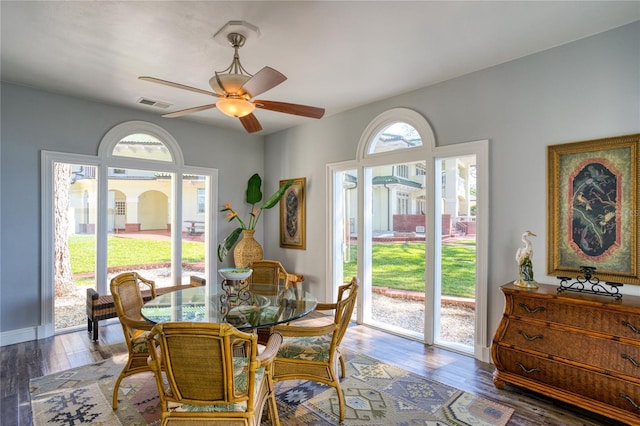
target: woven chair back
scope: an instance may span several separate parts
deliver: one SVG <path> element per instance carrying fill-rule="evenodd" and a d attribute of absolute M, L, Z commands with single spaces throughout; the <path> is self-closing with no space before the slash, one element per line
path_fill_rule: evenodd
<path fill-rule="evenodd" d="M 358 289 L 359 288 L 357 278 L 353 277 L 350 283 L 339 287 L 338 292 L 338 300 L 336 305 L 335 318 L 336 329 L 333 336 L 332 347 L 339 347 L 348 327 L 355 306 Z"/>
<path fill-rule="evenodd" d="M 251 282 L 266 284 L 272 284 L 276 286 L 282 282 L 288 273 L 280 262 L 272 260 L 255 260 L 250 266 L 253 270 L 252 274 L 250 278 Z"/>
<path fill-rule="evenodd" d="M 166 400 L 181 403 L 209 405 L 228 404 L 247 401 L 248 406 L 253 406 L 252 397 L 255 383 L 255 359 L 257 352 L 257 343 L 255 335 L 242 332 L 225 323 L 178 322 L 157 324 L 150 333 L 159 341 L 162 363 L 171 392 L 164 395 Z M 237 350 L 238 345 L 243 345 L 246 358 L 236 359 L 236 363 L 240 362 L 243 367 L 242 374 L 234 373 L 234 346 Z M 152 352 L 152 357 L 157 358 L 157 354 Z"/>
<path fill-rule="evenodd" d="M 114 301 L 114 305 L 117 315 L 121 318 L 123 317 L 135 320 L 142 320 L 140 310 L 144 303 L 141 290 L 150 290 L 152 298 L 155 298 L 155 281 L 145 279 L 135 272 L 127 272 L 118 275 L 111 280 L 110 284 L 110 288 Z"/>

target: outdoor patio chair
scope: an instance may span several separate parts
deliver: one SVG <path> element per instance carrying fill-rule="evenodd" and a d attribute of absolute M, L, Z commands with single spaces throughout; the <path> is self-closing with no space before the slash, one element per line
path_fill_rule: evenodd
<path fill-rule="evenodd" d="M 149 355 L 146 340 L 149 331 L 154 325 L 141 317 L 140 310 L 144 302 L 141 292 L 141 286 L 150 291 L 151 298 L 156 298 L 155 282 L 144 278 L 135 272 L 125 272 L 114 277 L 110 283 L 110 287 L 117 315 L 123 328 L 123 332 L 128 351 L 128 359 L 126 364 L 116 380 L 113 392 L 112 408 L 117 410 L 119 385 L 125 377 L 145 371 L 151 371 L 146 361 Z"/>
<path fill-rule="evenodd" d="M 149 364 L 154 373 L 160 397 L 162 412 L 162 426 L 173 424 L 213 424 L 255 426 L 260 424 L 264 405 L 268 403 L 269 417 L 273 425 L 280 426 L 272 380 L 272 363 L 283 337 L 275 333 L 271 336 L 265 348 L 258 356 L 257 335 L 242 332 L 227 323 L 171 322 L 155 325 L 147 340 L 150 353 Z M 240 344 L 246 348 L 243 356 L 234 356 L 234 351 Z"/>
<path fill-rule="evenodd" d="M 335 388 L 338 396 L 340 421 L 344 421 L 344 397 L 336 371 L 336 362 L 340 363 L 342 379 L 346 376 L 345 361 L 339 349 L 340 344 L 348 326 L 356 301 L 358 286 L 358 279 L 354 276 L 350 283 L 339 287 L 337 302 L 329 304 L 323 303 L 317 305 L 315 311 L 327 311 L 334 310 L 333 323 L 317 326 L 306 326 L 296 325 L 295 321 L 289 325 L 277 326 L 273 330 L 285 337 L 274 362 L 274 381 L 291 380 L 310 380 L 326 384 Z"/>

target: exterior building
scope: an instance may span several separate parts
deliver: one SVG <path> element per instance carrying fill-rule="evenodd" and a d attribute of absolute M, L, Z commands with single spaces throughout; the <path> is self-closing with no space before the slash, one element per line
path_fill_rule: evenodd
<path fill-rule="evenodd" d="M 392 165 L 385 165 L 371 168 L 373 229 L 374 234 L 385 234 L 404 235 L 408 233 L 421 234 L 425 233 L 426 191 L 427 166 L 423 160 L 417 162 Z M 455 157 L 441 160 L 442 180 L 441 195 L 444 207 L 442 229 L 442 235 L 448 235 L 454 233 L 475 234 L 475 157 Z M 382 153 L 416 146 L 422 143 L 414 129 L 404 123 L 402 127 L 384 129 L 378 136 L 378 141 L 374 144 L 372 153 Z M 358 179 L 353 173 L 344 183 L 344 188 L 347 195 L 346 205 L 355 205 L 356 192 L 347 190 L 356 188 Z M 357 213 L 351 209 L 349 216 L 349 233 L 354 236 L 357 231 L 356 221 Z M 403 132 L 391 133 L 390 130 Z"/>
<path fill-rule="evenodd" d="M 108 168 L 108 183 L 107 229 L 109 233 L 148 231 L 154 230 L 171 231 L 171 204 L 172 182 L 170 173 L 151 170 L 140 170 L 124 168 Z M 91 234 L 95 233 L 97 218 L 96 196 L 97 186 L 96 166 L 74 165 L 71 171 L 70 200 L 70 231 L 81 234 L 86 233 Z M 185 175 L 183 180 L 189 184 L 183 185 L 183 217 L 185 221 L 183 231 L 193 234 L 201 234 L 205 211 L 205 180 L 203 176 Z M 115 147 L 113 155 L 126 157 L 143 158 L 158 161 L 172 161 L 168 148 L 162 142 L 150 135 L 144 134 L 133 134 L 122 140 Z"/>

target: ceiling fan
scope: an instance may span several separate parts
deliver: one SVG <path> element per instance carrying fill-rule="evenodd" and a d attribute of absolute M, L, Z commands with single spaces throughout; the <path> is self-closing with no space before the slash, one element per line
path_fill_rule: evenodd
<path fill-rule="evenodd" d="M 286 76 L 271 67 L 266 66 L 253 75 L 247 72 L 240 63 L 238 51 L 245 43 L 247 37 L 240 32 L 231 32 L 225 37 L 235 51 L 231 65 L 222 71 L 216 71 L 214 76 L 208 81 L 214 92 L 148 76 L 141 76 L 139 79 L 207 95 L 220 99 L 215 103 L 190 108 L 162 115 L 162 117 L 173 118 L 218 107 L 217 108 L 227 115 L 238 118 L 248 133 L 253 133 L 262 130 L 262 126 L 253 113 L 256 108 L 317 119 L 322 118 L 325 112 L 324 108 L 274 101 L 253 99 L 257 96 L 273 88 L 286 80 Z"/>

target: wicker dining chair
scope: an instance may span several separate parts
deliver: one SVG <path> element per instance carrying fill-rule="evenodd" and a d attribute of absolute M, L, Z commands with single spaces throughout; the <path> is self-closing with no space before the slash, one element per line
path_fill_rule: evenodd
<path fill-rule="evenodd" d="M 255 260 L 248 266 L 252 269 L 252 273 L 248 280 L 250 284 L 256 283 L 261 284 L 272 284 L 273 288 L 266 288 L 269 286 L 261 286 L 259 290 L 259 294 L 270 296 L 274 296 L 288 287 L 292 283 L 288 280 L 289 275 L 283 266 L 279 261 L 262 259 L 260 260 Z M 268 340 L 269 336 L 273 331 L 272 327 L 257 329 L 258 343 L 263 344 Z M 293 282 L 294 288 L 297 286 L 297 282 Z"/>
<path fill-rule="evenodd" d="M 114 277 L 110 283 L 110 287 L 117 315 L 123 328 L 123 332 L 128 351 L 128 361 L 119 375 L 114 385 L 112 408 L 117 410 L 119 385 L 125 377 L 145 371 L 151 371 L 146 361 L 149 355 L 146 340 L 149 331 L 154 325 L 141 317 L 140 309 L 144 304 L 141 287 L 150 291 L 151 298 L 156 298 L 155 281 L 144 278 L 135 272 L 125 272 Z"/>
<path fill-rule="evenodd" d="M 262 353 L 258 354 L 257 335 L 243 332 L 226 323 L 178 322 L 156 324 L 147 340 L 150 353 L 149 364 L 154 373 L 160 397 L 162 412 L 161 426 L 176 424 L 214 424 L 252 426 L 259 426 L 266 403 L 272 424 L 279 426 L 279 422 L 272 377 L 272 363 L 283 337 L 273 333 Z M 242 356 L 234 356 L 234 349 L 240 345 L 244 345 L 245 350 Z"/>
<path fill-rule="evenodd" d="M 288 272 L 279 261 L 262 259 L 253 261 L 249 266 L 253 271 L 249 279 L 250 282 L 269 284 L 274 284 L 274 286 L 278 286 L 287 287 L 292 286 L 297 289 L 297 284 L 305 279 L 303 275 Z"/>
<path fill-rule="evenodd" d="M 249 279 L 250 283 L 273 284 L 277 292 L 277 287 L 286 283 L 286 271 L 282 264 L 278 261 L 272 260 L 254 260 L 249 266 L 253 271 Z"/>
<path fill-rule="evenodd" d="M 274 362 L 274 381 L 291 380 L 310 380 L 326 384 L 335 388 L 337 392 L 339 404 L 339 416 L 341 423 L 344 419 L 344 396 L 341 389 L 339 378 L 336 373 L 336 362 L 340 363 L 342 379 L 346 376 L 345 361 L 339 349 L 340 344 L 348 326 L 356 301 L 358 286 L 358 279 L 354 276 L 350 283 L 339 287 L 337 302 L 329 304 L 323 303 L 317 305 L 315 311 L 326 311 L 335 310 L 332 323 L 316 326 L 296 325 L 295 321 L 289 325 L 277 326 L 273 330 L 282 335 L 284 339 Z"/>

